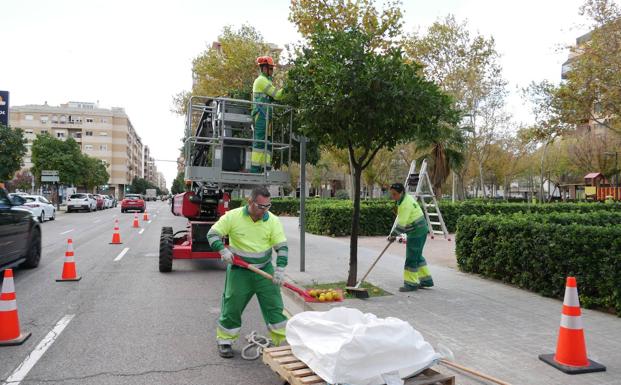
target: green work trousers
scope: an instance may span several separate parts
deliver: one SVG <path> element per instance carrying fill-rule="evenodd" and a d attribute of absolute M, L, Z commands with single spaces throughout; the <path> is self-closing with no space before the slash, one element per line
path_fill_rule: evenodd
<path fill-rule="evenodd" d="M 260 110 L 254 115 L 254 130 L 251 160 L 251 173 L 260 173 L 264 171 L 264 166 L 267 165 L 267 170 L 271 169 L 271 121 L 269 123 L 269 127 L 266 117 L 266 113 Z M 267 143 L 262 141 L 267 139 Z M 271 109 L 267 112 L 270 113 Z"/>
<path fill-rule="evenodd" d="M 430 287 L 434 286 L 430 271 L 425 259 L 422 254 L 427 237 L 428 231 L 428 226 L 423 216 L 414 223 L 414 229 L 407 233 L 406 252 L 406 257 L 404 269 L 404 286 L 409 288 Z"/>
<path fill-rule="evenodd" d="M 287 319 L 283 312 L 284 308 L 279 286 L 258 274 L 244 268 L 229 265 L 226 272 L 225 285 L 221 303 L 221 312 L 216 331 L 218 344 L 229 345 L 239 338 L 242 321 L 242 314 L 245 308 L 254 295 L 257 295 L 263 318 L 270 333 L 270 337 L 274 345 L 279 346 L 285 339 L 285 331 Z M 274 269 L 271 263 L 261 269 L 267 273 L 273 274 Z"/>

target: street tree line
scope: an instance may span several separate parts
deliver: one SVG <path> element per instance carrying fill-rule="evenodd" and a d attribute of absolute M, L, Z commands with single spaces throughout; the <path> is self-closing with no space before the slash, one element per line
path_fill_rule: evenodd
<path fill-rule="evenodd" d="M 451 15 L 437 21 L 422 33 L 406 33 L 403 29 L 403 15 L 400 1 L 389 1 L 380 9 L 373 0 L 333 0 L 323 1 L 299 0 L 291 3 L 290 18 L 304 39 L 288 47 L 288 55 L 274 82 L 284 88 L 285 102 L 296 107 L 297 132 L 307 136 L 316 147 L 310 151 L 308 181 L 321 188 L 338 172 L 348 176 L 354 207 L 351 233 L 349 285 L 355 283 L 360 196 L 364 184 L 385 186 L 404 178 L 411 161 L 427 159 L 435 191 L 442 195 L 450 183 L 462 198 L 473 188 L 481 196 L 493 195 L 494 186 L 506 186 L 514 180 L 539 174 L 540 181 L 554 173 L 558 180 L 594 166 L 597 140 L 586 141 L 576 135 L 576 128 L 591 117 L 610 129 L 610 136 L 617 130 L 616 109 L 621 103 L 621 92 L 617 93 L 619 71 L 610 71 L 606 54 L 621 55 L 620 50 L 612 50 L 604 37 L 618 26 L 619 12 L 610 0 L 587 0 L 580 11 L 594 21 L 592 43 L 582 50 L 565 84 L 534 83 L 524 89 L 524 97 L 533 107 L 533 124 L 516 123 L 506 107 L 507 86 L 494 38 L 471 32 L 471 28 Z M 256 73 L 254 58 L 268 54 L 277 56 L 254 27 L 245 25 L 238 29 L 225 27 L 217 46 L 204 51 L 193 62 L 195 85 L 191 91 L 178 94 L 173 101 L 175 110 L 182 113 L 191 94 L 238 97 L 249 96 Z M 295 187 L 299 166 L 289 165 Z M 182 191 L 182 181 L 178 175 L 175 190 Z M 597 116 L 592 113 L 594 104 L 599 108 Z M 602 44 L 602 50 L 591 47 Z"/>
<path fill-rule="evenodd" d="M 511 183 L 532 184 L 537 180 L 537 189 L 541 195 L 542 181 L 550 179 L 552 184 L 579 183 L 587 172 L 601 171 L 608 175 L 614 172 L 614 157 L 594 154 L 599 150 L 614 151 L 619 141 L 617 133 L 621 130 L 617 108 L 621 103 L 621 72 L 609 70 L 621 62 L 621 50 L 609 48 L 621 44 L 621 14 L 613 1 L 601 0 L 586 0 L 580 11 L 592 24 L 591 42 L 586 46 L 569 49 L 579 51 L 565 82 L 534 82 L 523 89 L 524 101 L 532 106 L 532 123 L 517 122 L 506 109 L 507 83 L 503 76 L 494 38 L 472 33 L 468 24 L 450 15 L 437 21 L 424 31 L 408 34 L 402 31 L 402 13 L 399 2 L 391 2 L 379 10 L 372 1 L 333 0 L 326 2 L 300 1 L 292 2 L 290 17 L 306 41 L 318 27 L 330 31 L 359 28 L 370 33 L 370 47 L 400 46 L 404 60 L 419 63 L 426 78 L 434 82 L 451 97 L 461 116 L 458 126 L 438 128 L 432 137 L 418 137 L 409 143 L 399 144 L 393 149 L 381 149 L 362 172 L 361 183 L 370 194 L 375 186 L 385 187 L 404 176 L 411 161 L 427 159 L 434 188 L 438 195 L 455 193 L 459 200 L 473 193 L 478 196 L 491 196 L 500 188 L 506 190 Z M 193 91 L 177 95 L 175 109 L 181 112 L 190 94 L 240 96 L 249 95 L 256 70 L 253 57 L 271 53 L 260 32 L 246 24 L 239 29 L 225 28 L 219 39 L 220 49 L 210 48 L 195 58 L 193 69 L 198 82 Z M 351 197 L 355 170 L 346 150 L 327 144 L 312 149 L 306 179 L 316 191 L 320 191 L 334 179 L 348 177 Z M 302 51 L 293 46 L 275 81 L 276 85 L 283 86 L 294 61 Z M 591 132 L 577 133 L 575 128 L 584 124 L 589 118 L 608 130 L 604 136 Z M 292 175 L 299 175 L 299 166 L 291 165 Z M 300 182 L 292 179 L 294 189 Z"/>
<path fill-rule="evenodd" d="M 20 171 L 23 163 L 23 158 L 27 152 L 27 142 L 21 129 L 4 126 L 0 126 L 0 181 L 6 181 L 12 189 L 29 190 L 34 179 L 36 186 L 40 185 L 41 170 L 58 170 L 60 182 L 66 185 L 83 187 L 92 191 L 95 187 L 104 185 L 110 180 L 106 162 L 82 153 L 80 146 L 73 138 L 62 140 L 55 138 L 48 134 L 39 134 L 33 142 L 31 149 L 31 158 L 33 165 L 29 171 Z"/>

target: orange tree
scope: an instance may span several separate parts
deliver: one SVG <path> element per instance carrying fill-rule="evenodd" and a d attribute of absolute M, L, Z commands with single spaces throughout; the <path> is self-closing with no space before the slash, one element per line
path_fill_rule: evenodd
<path fill-rule="evenodd" d="M 452 99 L 440 90 L 436 84 L 425 79 L 420 66 L 406 60 L 398 44 L 382 47 L 375 44 L 373 33 L 354 26 L 339 30 L 319 27 L 307 37 L 306 43 L 300 47 L 289 69 L 286 84 L 286 102 L 298 108 L 297 118 L 303 134 L 318 143 L 330 145 L 348 152 L 354 176 L 350 253 L 348 284 L 355 285 L 357 277 L 357 246 L 360 218 L 360 197 L 362 173 L 371 163 L 381 149 L 392 149 L 398 144 L 431 138 L 443 127 L 456 125 L 459 120 L 459 114 L 453 107 Z"/>

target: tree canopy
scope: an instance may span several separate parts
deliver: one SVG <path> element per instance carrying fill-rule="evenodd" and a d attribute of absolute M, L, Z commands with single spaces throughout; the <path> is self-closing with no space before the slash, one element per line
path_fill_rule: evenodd
<path fill-rule="evenodd" d="M 23 131 L 18 128 L 13 128 L 2 125 L 0 125 L 0 182 L 7 181 L 13 178 L 14 173 L 20 169 L 22 165 L 22 160 L 27 150 L 25 144 L 26 144 L 26 140 L 23 135 Z"/>
<path fill-rule="evenodd" d="M 354 176 L 354 211 L 352 225 L 352 238 L 350 253 L 350 269 L 349 284 L 354 284 L 356 279 L 357 249 L 360 197 L 360 185 L 362 173 L 371 163 L 379 151 L 384 148 L 391 149 L 401 143 L 432 137 L 444 125 L 454 126 L 460 120 L 450 96 L 440 90 L 437 85 L 423 77 L 418 64 L 406 61 L 399 47 L 379 48 L 374 44 L 375 36 L 360 28 L 354 27 L 342 30 L 318 29 L 308 37 L 308 42 L 299 49 L 298 55 L 289 70 L 286 85 L 286 102 L 299 109 L 299 118 L 303 134 L 320 144 L 328 144 L 336 148 L 347 149 Z"/>
<path fill-rule="evenodd" d="M 573 54 L 566 67 L 568 71 L 564 74 L 566 79 L 561 85 L 557 93 L 562 105 L 563 120 L 575 126 L 580 126 L 591 121 L 617 132 L 621 132 L 621 69 L 621 9 L 613 0 L 586 0 L 581 9 L 581 14 L 590 19 L 592 31 L 579 39 L 578 44 L 570 49 Z"/>
<path fill-rule="evenodd" d="M 270 54 L 270 47 L 264 40 L 262 36 L 253 26 L 243 25 L 238 29 L 228 26 L 224 27 L 216 46 L 210 46 L 193 60 L 192 68 L 195 84 L 190 92 L 181 92 L 174 97 L 174 111 L 184 115 L 187 102 L 191 95 L 212 96 L 223 96 L 251 100 L 252 86 L 257 74 L 256 57 Z M 274 57 L 275 62 L 278 62 L 278 58 Z"/>
<path fill-rule="evenodd" d="M 59 170 L 60 182 L 69 185 L 84 186 L 90 189 L 107 183 L 110 177 L 107 171 L 107 166 L 105 162 L 99 159 L 91 157 L 82 153 L 80 146 L 73 138 L 69 138 L 64 141 L 53 137 L 48 134 L 39 134 L 33 142 L 32 147 L 32 160 L 33 166 L 31 170 L 36 180 L 40 180 L 42 170 Z"/>

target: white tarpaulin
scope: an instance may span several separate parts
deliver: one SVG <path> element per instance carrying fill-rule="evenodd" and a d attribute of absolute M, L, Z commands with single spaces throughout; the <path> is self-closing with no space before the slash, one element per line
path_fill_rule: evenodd
<path fill-rule="evenodd" d="M 396 371 L 403 378 L 413 375 L 434 364 L 440 356 L 409 323 L 393 317 L 381 319 L 370 313 L 363 313 L 356 309 L 338 307 L 326 312 L 304 312 L 296 315 L 287 322 L 286 336 L 294 354 L 318 375 L 330 384 L 379 385 L 386 383 L 390 373 L 394 377 Z M 387 375 L 385 379 L 381 378 L 383 374 Z"/>

